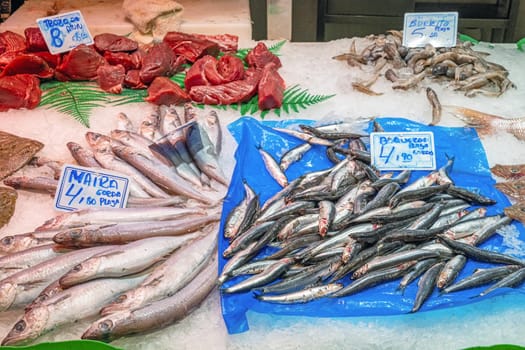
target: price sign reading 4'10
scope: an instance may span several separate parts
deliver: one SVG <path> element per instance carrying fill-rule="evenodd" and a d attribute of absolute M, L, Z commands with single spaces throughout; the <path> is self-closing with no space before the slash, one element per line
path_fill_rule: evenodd
<path fill-rule="evenodd" d="M 90 45 L 94 43 L 91 35 L 80 11 L 74 11 L 38 19 L 37 18 L 37 23 L 42 33 L 48 47 L 49 51 L 53 54 L 61 53 L 69 51 L 79 45 L 82 44 Z"/>
<path fill-rule="evenodd" d="M 451 47 L 456 46 L 457 35 L 458 31 L 458 12 L 430 12 L 428 13 L 405 13 L 403 32 L 403 46 L 410 47 L 424 47 L 427 43 L 435 47 Z"/>
<path fill-rule="evenodd" d="M 436 169 L 436 162 L 434 142 L 434 137 L 432 132 L 375 132 L 370 135 L 370 142 L 372 165 L 381 170 L 402 170 L 406 169 L 415 170 L 432 170 Z"/>
<path fill-rule="evenodd" d="M 129 193 L 129 178 L 122 175 L 104 170 L 96 170 L 75 165 L 65 165 L 62 170 L 58 187 L 55 194 L 55 208 L 59 210 L 70 211 L 78 209 L 99 207 L 112 208 L 122 208 L 126 206 Z"/>

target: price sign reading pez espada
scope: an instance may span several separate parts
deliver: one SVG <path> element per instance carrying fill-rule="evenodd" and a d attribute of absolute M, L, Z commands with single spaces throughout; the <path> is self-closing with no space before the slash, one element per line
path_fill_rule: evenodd
<path fill-rule="evenodd" d="M 78 209 L 99 207 L 116 208 L 122 208 L 126 206 L 129 193 L 129 179 L 122 175 L 104 170 L 96 170 L 75 165 L 64 165 L 59 181 L 59 185 L 55 194 L 55 208 L 59 210 L 70 211 Z"/>
<path fill-rule="evenodd" d="M 406 169 L 415 170 L 432 170 L 436 169 L 436 165 L 434 141 L 434 137 L 432 132 L 375 132 L 370 135 L 370 142 L 372 165 L 376 167 L 380 170 L 402 170 Z"/>
<path fill-rule="evenodd" d="M 37 19 L 37 23 L 42 33 L 50 52 L 54 54 L 66 52 L 81 44 L 90 45 L 94 43 L 93 39 L 84 20 L 80 11 L 75 11 Z"/>
<path fill-rule="evenodd" d="M 403 45 L 407 47 L 424 47 L 427 43 L 435 47 L 452 47 L 456 45 L 458 29 L 458 12 L 430 12 L 428 13 L 405 13 L 404 19 L 403 36 Z"/>

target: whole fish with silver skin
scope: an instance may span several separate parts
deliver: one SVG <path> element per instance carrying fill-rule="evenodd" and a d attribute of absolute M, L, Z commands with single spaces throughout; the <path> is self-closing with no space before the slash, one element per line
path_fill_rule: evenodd
<path fill-rule="evenodd" d="M 282 156 L 279 162 L 279 166 L 282 171 L 286 171 L 291 164 L 300 160 L 304 155 L 307 152 L 312 148 L 312 145 L 308 143 L 304 143 L 289 150 Z"/>
<path fill-rule="evenodd" d="M 139 170 L 157 184 L 165 188 L 172 193 L 184 195 L 202 202 L 210 204 L 212 200 L 208 197 L 192 188 L 183 178 L 162 163 L 146 157 L 146 156 L 127 146 L 115 145 L 112 149 L 118 156 Z"/>
<path fill-rule="evenodd" d="M 151 113 L 147 114 L 143 119 L 138 129 L 139 134 L 153 141 L 157 139 L 160 133 L 160 116 L 158 108 Z"/>
<path fill-rule="evenodd" d="M 86 132 L 86 137 L 87 143 L 91 146 L 95 153 L 95 158 L 104 168 L 125 174 L 131 177 L 130 194 L 136 197 L 151 197 L 149 196 L 164 198 L 170 196 L 160 188 L 137 169 L 116 156 L 112 150 L 112 142 L 110 138 L 104 135 L 91 132 Z"/>
<path fill-rule="evenodd" d="M 12 235 L 8 235 L 3 237 L 0 241 L 0 254 L 10 254 L 18 252 L 34 247 L 49 244 L 53 242 L 53 237 L 60 231 L 57 229 L 51 229 L 49 230 L 36 231 Z"/>
<path fill-rule="evenodd" d="M 133 334 L 159 330 L 184 318 L 197 308 L 216 286 L 218 265 L 217 259 L 213 258 L 203 270 L 187 285 L 172 296 L 149 304 L 141 308 L 134 310 L 127 310 L 123 312 L 113 314 L 95 321 L 82 335 L 82 339 L 92 339 L 108 342 L 120 337 Z"/>
<path fill-rule="evenodd" d="M 229 213 L 224 225 L 224 230 L 223 234 L 225 238 L 232 239 L 247 228 L 248 226 L 252 224 L 259 210 L 259 205 L 260 207 L 258 196 L 245 180 L 243 183 L 244 192 L 244 196 L 240 203 L 233 209 Z"/>
<path fill-rule="evenodd" d="M 261 301 L 273 303 L 286 304 L 304 303 L 324 297 L 328 296 L 342 289 L 344 284 L 338 283 L 330 283 L 324 285 L 316 286 L 289 293 L 276 295 L 256 295 L 256 299 Z"/>
<path fill-rule="evenodd" d="M 187 133 L 187 139 L 186 143 L 190 154 L 200 170 L 205 174 L 211 178 L 228 187 L 228 181 L 223 172 L 219 163 L 218 156 L 215 151 L 215 147 L 205 130 L 198 122 L 189 126 Z"/>
<path fill-rule="evenodd" d="M 525 282 L 525 267 L 515 271 L 504 277 L 494 284 L 480 293 L 479 296 L 484 296 L 499 288 L 508 287 L 517 287 Z"/>
<path fill-rule="evenodd" d="M 132 122 L 126 114 L 122 112 L 119 112 L 117 116 L 117 129 L 120 130 L 131 131 L 135 130 L 135 129 Z"/>
<path fill-rule="evenodd" d="M 280 186 L 284 188 L 288 185 L 288 180 L 285 174 L 281 168 L 279 164 L 271 155 L 262 148 L 258 147 L 259 154 L 260 154 L 265 165 L 266 169 L 270 175 Z"/>
<path fill-rule="evenodd" d="M 445 288 L 451 284 L 456 278 L 459 274 L 465 265 L 467 261 L 467 259 L 464 255 L 458 254 L 446 262 L 438 276 L 436 284 L 437 288 L 441 289 Z"/>
<path fill-rule="evenodd" d="M 222 150 L 222 144 L 223 140 L 222 131 L 219 118 L 216 112 L 212 110 L 203 118 L 198 121 L 206 131 L 214 147 L 215 155 L 219 156 Z"/>
<path fill-rule="evenodd" d="M 15 189 L 21 190 L 32 191 L 40 193 L 46 193 L 54 195 L 58 186 L 58 180 L 51 177 L 43 176 L 36 176 L 32 177 L 26 176 L 11 176 L 4 180 L 3 183 L 8 186 L 12 187 Z"/>
<path fill-rule="evenodd" d="M 200 230 L 206 226 L 220 220 L 220 214 L 214 214 L 212 215 L 187 215 L 177 219 L 161 221 L 150 221 L 96 225 L 83 226 L 83 227 L 62 230 L 53 237 L 53 241 L 66 247 L 74 247 L 79 248 L 88 247 L 106 244 L 122 244 L 146 238 L 161 236 L 174 236 L 183 235 Z"/>
<path fill-rule="evenodd" d="M 105 316 L 113 313 L 136 309 L 146 304 L 174 294 L 188 283 L 206 266 L 213 255 L 216 255 L 217 241 L 217 235 L 214 229 L 210 232 L 190 242 L 176 251 L 167 259 L 161 264 L 155 267 L 145 280 L 138 286 L 123 293 L 113 302 L 103 307 L 100 314 Z M 217 225 L 213 226 L 216 230 Z"/>
<path fill-rule="evenodd" d="M 49 219 L 42 225 L 38 227 L 36 231 L 41 231 L 77 227 L 96 224 L 107 224 L 129 222 L 136 222 L 160 220 L 167 220 L 179 218 L 187 215 L 204 214 L 203 209 L 197 208 L 158 207 L 149 207 L 145 208 L 89 208 L 61 214 L 53 218 Z"/>
<path fill-rule="evenodd" d="M 33 247 L 25 250 L 0 257 L 0 279 L 3 279 L 19 271 L 37 264 L 44 261 L 58 256 L 68 251 L 70 251 L 67 249 L 51 243 Z"/>
<path fill-rule="evenodd" d="M 197 236 L 197 233 L 180 236 L 168 237 L 155 237 L 143 239 L 112 248 L 89 258 L 76 265 L 60 278 L 60 282 L 61 286 L 67 288 L 80 283 L 103 277 L 118 277 L 128 275 L 142 271 L 163 259 L 165 255 L 170 253 Z"/>
<path fill-rule="evenodd" d="M 415 299 L 414 304 L 410 312 L 412 313 L 418 311 L 423 304 L 430 296 L 434 290 L 436 285 L 436 281 L 445 263 L 444 262 L 440 262 L 435 264 L 426 271 L 421 277 L 418 282 L 418 290 Z"/>
<path fill-rule="evenodd" d="M 31 267 L 20 271 L 0 281 L 0 311 L 4 311 L 8 309 L 24 306 L 35 298 L 48 284 L 57 279 L 77 264 L 92 256 L 107 251 L 115 246 L 104 246 L 102 247 L 96 247 L 72 251 L 47 260 Z"/>
<path fill-rule="evenodd" d="M 72 287 L 38 304 L 27 310 L 21 319 L 17 321 L 11 330 L 3 340 L 1 345 L 10 345 L 27 343 L 37 338 L 47 332 L 62 325 L 96 315 L 101 307 L 115 298 L 115 296 L 124 291 L 135 286 L 143 280 L 146 276 L 139 276 L 137 277 L 100 279 Z"/>
<path fill-rule="evenodd" d="M 83 147 L 79 144 L 75 142 L 69 142 L 66 144 L 71 154 L 78 164 L 82 166 L 94 168 L 98 168 L 102 167 L 100 163 L 96 160 L 93 152 Z"/>
<path fill-rule="evenodd" d="M 449 293 L 476 287 L 487 284 L 500 279 L 524 267 L 523 266 L 515 265 L 506 265 L 490 268 L 477 270 L 471 275 L 462 279 L 451 285 L 447 287 L 442 290 L 443 293 Z"/>

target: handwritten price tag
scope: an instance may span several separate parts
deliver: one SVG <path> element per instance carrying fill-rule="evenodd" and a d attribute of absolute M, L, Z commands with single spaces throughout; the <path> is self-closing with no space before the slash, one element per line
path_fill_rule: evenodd
<path fill-rule="evenodd" d="M 50 52 L 54 54 L 66 52 L 81 44 L 90 45 L 94 43 L 93 39 L 91 35 L 80 11 L 75 11 L 37 19 L 37 23 L 43 35 Z"/>
<path fill-rule="evenodd" d="M 436 169 L 436 164 L 434 142 L 434 137 L 432 132 L 404 132 L 400 133 L 390 132 L 375 132 L 370 135 L 371 140 L 370 144 L 372 161 L 372 165 L 381 170 L 401 170 L 405 169 L 416 170 L 432 170 Z"/>
<path fill-rule="evenodd" d="M 102 207 L 113 208 L 122 208 L 126 205 L 129 193 L 129 179 L 122 175 L 104 170 L 96 170 L 89 168 L 73 165 L 67 165 L 63 167 L 55 197 L 55 208 L 59 210 L 68 211 L 84 208 Z"/>
<path fill-rule="evenodd" d="M 433 12 L 431 13 L 405 13 L 404 19 L 403 38 L 403 45 L 407 47 L 423 47 L 427 44 L 431 44 L 435 47 L 451 47 L 456 46 L 457 35 L 458 31 L 458 12 Z"/>

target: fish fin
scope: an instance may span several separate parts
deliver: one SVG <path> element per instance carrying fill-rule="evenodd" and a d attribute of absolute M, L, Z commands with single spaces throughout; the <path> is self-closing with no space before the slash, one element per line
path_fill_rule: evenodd
<path fill-rule="evenodd" d="M 155 286 L 159 284 L 163 278 L 164 276 L 164 274 L 153 279 L 147 283 L 142 286 L 148 287 L 151 286 Z"/>
<path fill-rule="evenodd" d="M 18 283 L 17 285 L 21 287 L 25 291 L 27 291 L 40 286 L 45 283 L 48 283 L 48 281 L 42 280 L 36 280 L 34 281 L 33 281 L 25 283 Z"/>
<path fill-rule="evenodd" d="M 57 299 L 50 303 L 47 304 L 51 305 L 54 305 L 59 303 L 69 298 L 71 298 L 71 293 L 63 293 L 59 296 L 61 297 L 55 298 Z"/>

